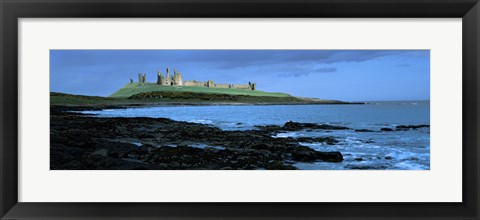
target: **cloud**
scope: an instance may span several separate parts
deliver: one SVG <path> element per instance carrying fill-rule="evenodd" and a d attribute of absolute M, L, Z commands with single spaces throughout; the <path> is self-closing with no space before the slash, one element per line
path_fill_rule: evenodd
<path fill-rule="evenodd" d="M 321 68 L 315 69 L 311 72 L 325 73 L 326 72 L 335 72 L 338 70 L 334 67 L 325 67 Z"/>
<path fill-rule="evenodd" d="M 278 74 L 277 76 L 282 77 L 296 77 L 307 76 L 313 73 L 328 73 L 335 72 L 338 70 L 334 67 L 324 67 L 320 68 L 316 68 L 311 70 L 299 70 L 290 72 L 286 72 Z"/>
<path fill-rule="evenodd" d="M 332 64 L 340 62 L 362 62 L 388 56 L 403 56 L 410 57 L 429 56 L 429 51 L 425 50 L 411 50 L 407 51 L 403 50 L 51 50 L 51 61 L 57 65 L 70 67 L 81 66 L 116 65 L 158 65 L 159 67 L 177 65 L 190 65 L 194 64 L 211 67 L 217 69 L 230 69 L 279 64 L 303 64 L 307 63 L 322 64 Z"/>

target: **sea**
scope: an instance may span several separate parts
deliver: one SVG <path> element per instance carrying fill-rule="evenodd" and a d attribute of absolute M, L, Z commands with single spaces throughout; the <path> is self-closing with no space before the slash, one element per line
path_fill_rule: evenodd
<path fill-rule="evenodd" d="M 338 105 L 219 105 L 197 106 L 163 106 L 117 109 L 109 109 L 93 111 L 85 111 L 81 113 L 94 114 L 98 117 L 139 117 L 168 118 L 174 120 L 212 125 L 225 130 L 242 130 L 257 129 L 256 126 L 271 125 L 283 125 L 288 121 L 337 125 L 344 126 L 354 129 L 367 129 L 379 132 L 360 132 L 353 130 L 309 130 L 282 132 L 274 135 L 275 138 L 290 137 L 333 137 L 339 141 L 336 145 L 329 145 L 321 143 L 300 143 L 300 144 L 319 151 L 340 151 L 344 157 L 344 161 L 337 163 L 328 162 L 300 163 L 293 164 L 296 168 L 310 170 L 430 170 L 430 127 L 425 127 L 413 130 L 401 131 L 380 132 L 381 128 L 394 128 L 399 125 L 430 125 L 430 101 L 392 101 L 390 102 L 370 102 L 366 104 Z"/>

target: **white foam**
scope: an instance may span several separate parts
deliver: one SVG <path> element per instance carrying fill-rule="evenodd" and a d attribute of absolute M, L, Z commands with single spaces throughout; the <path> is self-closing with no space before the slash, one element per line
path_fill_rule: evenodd
<path fill-rule="evenodd" d="M 298 132 L 289 132 L 285 133 L 279 133 L 271 137 L 276 138 L 280 138 L 295 137 L 304 136 L 301 134 L 296 133 Z"/>
<path fill-rule="evenodd" d="M 137 146 L 137 147 L 141 147 L 143 144 L 139 142 L 130 142 L 133 144 Z"/>
<path fill-rule="evenodd" d="M 186 122 L 196 123 L 205 124 L 213 124 L 213 121 L 212 120 L 204 119 L 193 119 Z"/>
<path fill-rule="evenodd" d="M 420 164 L 412 162 L 413 161 L 404 160 L 406 161 L 402 161 L 395 164 L 395 169 L 413 170 L 421 170 L 430 169 L 430 167 L 425 165 Z"/>

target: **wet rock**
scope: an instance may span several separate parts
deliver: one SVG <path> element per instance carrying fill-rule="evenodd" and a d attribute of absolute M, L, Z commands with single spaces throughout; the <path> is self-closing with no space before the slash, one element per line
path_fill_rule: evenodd
<path fill-rule="evenodd" d="M 349 169 L 364 170 L 373 170 L 378 169 L 378 168 L 371 166 L 367 166 L 351 165 L 346 165 L 348 166 L 344 166 Z"/>
<path fill-rule="evenodd" d="M 286 123 L 285 123 L 282 129 L 289 131 L 296 131 L 306 129 L 314 129 L 333 130 L 348 130 L 349 128 L 347 127 L 339 126 L 324 124 L 304 123 L 294 122 L 290 121 Z"/>
<path fill-rule="evenodd" d="M 313 162 L 317 160 L 317 155 L 315 152 L 309 151 L 296 151 L 291 154 L 292 156 L 292 160 L 302 162 Z"/>
<path fill-rule="evenodd" d="M 281 126 L 275 125 L 268 125 L 264 126 L 256 126 L 254 127 L 263 131 L 271 131 L 271 132 L 275 131 L 279 131 L 283 128 Z"/>
<path fill-rule="evenodd" d="M 381 131 L 388 131 L 386 132 L 391 131 L 395 131 L 393 129 L 389 128 L 381 128 Z"/>
<path fill-rule="evenodd" d="M 318 161 L 335 162 L 339 162 L 343 161 L 343 157 L 341 153 L 339 152 L 322 152 L 316 151 L 306 147 L 297 147 L 291 154 L 291 159 L 295 161 L 302 162 L 313 162 Z"/>
<path fill-rule="evenodd" d="M 430 127 L 430 125 L 422 124 L 420 125 L 402 125 L 396 126 L 396 130 L 399 131 L 415 130 L 421 128 L 425 128 Z"/>
<path fill-rule="evenodd" d="M 341 153 L 337 151 L 338 152 L 319 152 L 317 151 L 316 153 L 318 158 L 321 160 L 328 162 L 341 162 L 343 161 L 343 157 Z"/>
<path fill-rule="evenodd" d="M 186 169 L 288 169 L 294 169 L 288 161 L 305 162 L 325 161 L 332 162 L 340 162 L 344 159 L 340 152 L 320 152 L 298 144 L 304 142 L 334 144 L 338 142 L 332 137 L 308 138 L 273 138 L 271 134 L 284 128 L 279 126 L 265 126 L 259 130 L 237 131 L 225 131 L 208 125 L 175 121 L 163 118 L 100 118 L 68 113 L 69 108 L 52 108 L 50 117 L 51 127 L 51 152 L 50 156 L 51 164 L 51 169 L 123 169 L 127 170 L 136 169 L 165 169 L 169 170 Z M 298 125 L 293 122 L 286 127 L 307 127 L 336 129 L 341 128 L 307 123 Z M 132 143 L 132 141 L 142 143 L 142 148 Z M 193 145 L 201 145 L 208 146 L 203 149 Z"/>
<path fill-rule="evenodd" d="M 99 149 L 90 154 L 93 155 L 98 155 L 106 157 L 108 154 L 108 150 L 104 149 Z"/>
<path fill-rule="evenodd" d="M 318 125 L 317 124 L 309 123 L 301 123 L 289 121 L 290 122 L 285 123 L 283 127 L 284 130 L 292 131 L 296 131 L 308 128 L 314 128 Z"/>

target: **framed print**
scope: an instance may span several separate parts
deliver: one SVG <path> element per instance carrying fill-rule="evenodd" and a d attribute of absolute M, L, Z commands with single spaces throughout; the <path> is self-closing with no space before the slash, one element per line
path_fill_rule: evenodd
<path fill-rule="evenodd" d="M 110 218 L 142 219 L 225 218 L 265 219 L 283 218 L 294 219 L 478 219 L 478 49 L 479 6 L 477 1 L 312 1 L 296 2 L 290 1 L 248 2 L 226 1 L 90 1 L 86 0 L 40 1 L 2 1 L 1 144 L 1 219 L 87 219 Z"/>

